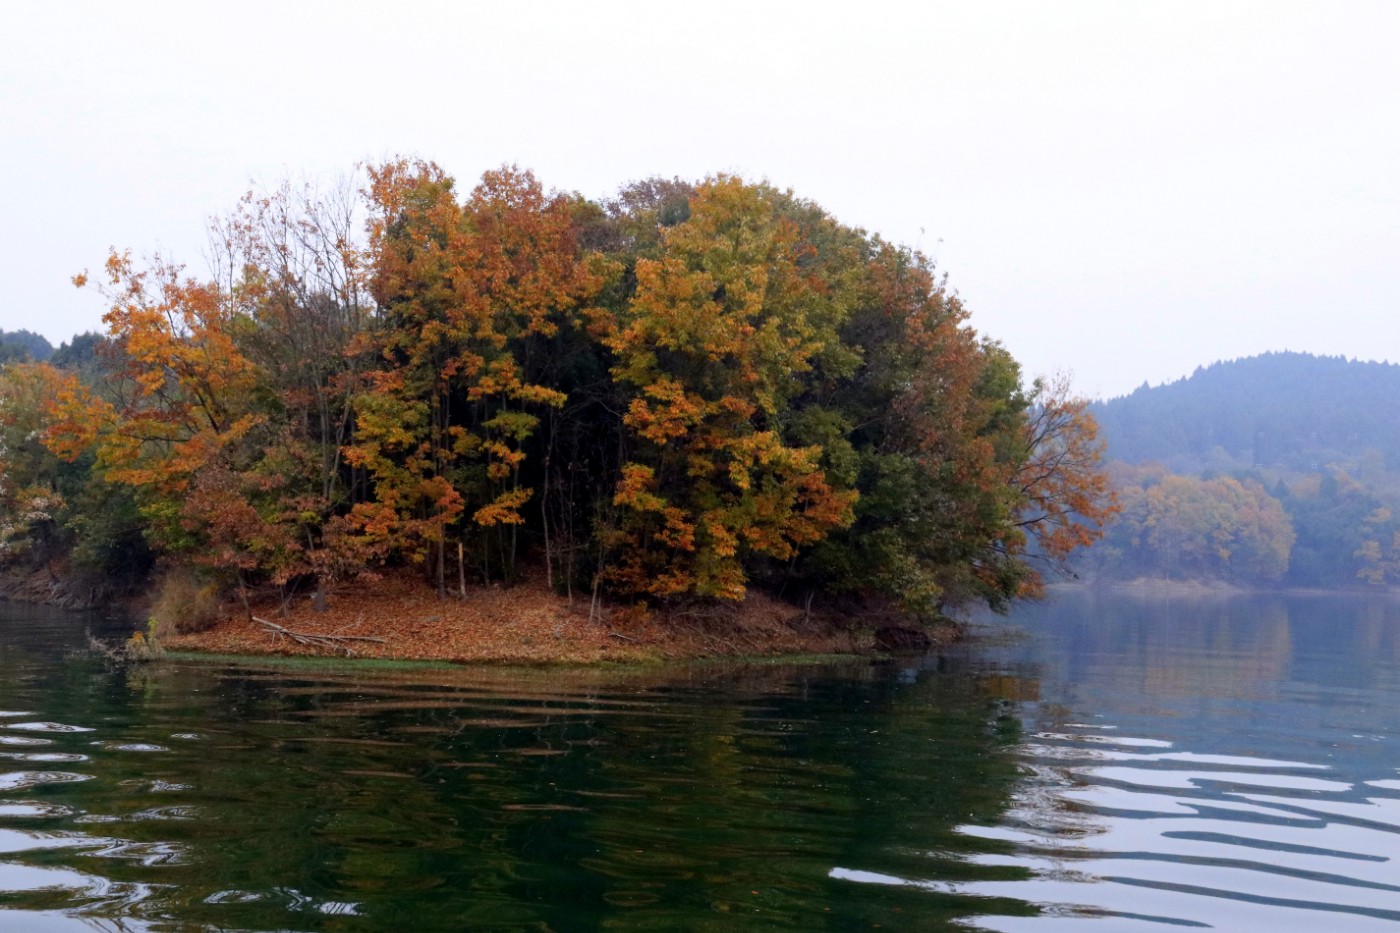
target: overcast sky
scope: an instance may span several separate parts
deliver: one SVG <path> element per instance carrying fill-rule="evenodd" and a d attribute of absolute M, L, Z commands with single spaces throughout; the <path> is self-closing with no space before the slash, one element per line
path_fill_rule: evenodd
<path fill-rule="evenodd" d="M 358 162 L 403 154 L 436 160 L 468 189 L 482 171 L 510 161 L 533 169 L 546 185 L 604 198 L 628 180 L 656 174 L 694 178 L 723 171 L 792 188 L 840 218 L 933 255 L 984 334 L 1003 341 L 1030 374 L 1070 371 L 1081 393 L 1107 397 L 1177 378 L 1215 360 L 1286 349 L 1400 363 L 1400 2 L 963 2 L 639 3 L 419 2 L 53 3 L 8 5 L 0 37 L 0 169 L 6 187 L 0 237 L 0 329 L 36 329 L 55 343 L 101 324 L 101 298 L 68 284 L 74 272 L 100 266 L 110 246 L 170 254 L 202 272 L 206 222 L 251 186 L 272 186 L 285 177 L 335 178 Z"/>

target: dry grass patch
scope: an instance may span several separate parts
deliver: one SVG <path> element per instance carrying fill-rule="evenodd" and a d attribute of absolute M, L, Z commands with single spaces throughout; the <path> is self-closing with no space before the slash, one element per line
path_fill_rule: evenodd
<path fill-rule="evenodd" d="M 275 605 L 254 607 L 253 614 L 296 632 L 319 635 L 383 638 L 384 642 L 358 641 L 349 644 L 356 657 L 510 663 L 583 663 L 717 657 L 868 653 L 872 647 L 871 633 L 843 617 L 822 617 L 756 593 L 739 606 L 692 605 L 663 613 L 639 611 L 630 606 L 608 606 L 590 620 L 588 601 L 570 602 L 538 582 L 476 588 L 465 598 L 441 598 L 416 575 L 396 574 L 376 581 L 348 585 L 331 595 L 325 611 L 316 611 L 307 598 L 284 610 Z M 326 649 L 297 643 L 250 619 L 240 606 L 236 614 L 202 631 L 180 633 L 164 639 L 169 649 L 238 654 L 311 655 Z"/>

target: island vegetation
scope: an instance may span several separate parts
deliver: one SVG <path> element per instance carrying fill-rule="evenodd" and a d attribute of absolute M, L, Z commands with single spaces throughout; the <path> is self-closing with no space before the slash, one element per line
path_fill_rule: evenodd
<path fill-rule="evenodd" d="M 442 604 L 481 602 L 485 591 L 543 592 L 598 619 L 605 607 L 656 618 L 725 617 L 755 598 L 801 610 L 889 613 L 929 622 L 972 602 L 999 609 L 1038 592 L 1073 551 L 1096 540 L 1115 511 L 1092 415 L 1063 379 L 1027 381 L 1006 349 L 972 329 L 965 307 L 923 254 L 845 225 L 793 193 L 727 176 L 635 182 L 605 202 L 545 189 L 530 172 L 504 166 L 464 193 L 438 165 L 403 159 L 365 169 L 362 185 L 291 186 L 250 195 L 211 225 L 211 272 L 198 278 L 168 259 L 114 251 L 99 272 L 74 278 L 105 296 L 107 333 L 83 335 L 51 354 L 6 334 L 12 357 L 0 371 L 0 558 L 10 571 L 89 603 L 118 587 L 154 587 L 158 629 L 190 631 L 216 620 L 222 606 L 324 607 L 344 593 L 395 589 L 409 573 Z"/>

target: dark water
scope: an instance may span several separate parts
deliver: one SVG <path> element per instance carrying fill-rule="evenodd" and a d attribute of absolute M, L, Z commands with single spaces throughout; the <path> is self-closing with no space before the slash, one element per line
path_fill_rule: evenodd
<path fill-rule="evenodd" d="M 82 649 L 99 620 L 0 604 L 0 930 L 315 930 L 1152 929 L 1394 929 L 1400 922 L 1400 614 L 1396 603 L 1363 599 L 1139 601 L 1078 596 L 1014 617 L 1030 636 L 980 643 L 933 659 L 812 666 L 697 665 L 637 671 L 374 670 L 181 661 L 116 670 Z"/>

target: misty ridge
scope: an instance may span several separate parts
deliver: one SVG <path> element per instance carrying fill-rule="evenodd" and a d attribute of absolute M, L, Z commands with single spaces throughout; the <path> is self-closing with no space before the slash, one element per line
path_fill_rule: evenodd
<path fill-rule="evenodd" d="M 13 331 L 0 330 L 0 364 L 11 361 L 28 361 L 43 362 L 49 360 L 54 352 L 54 347 L 43 335 L 23 329 Z"/>
<path fill-rule="evenodd" d="M 1098 582 L 1142 577 L 1227 582 L 1252 586 L 1343 588 L 1400 583 L 1400 365 L 1282 352 L 1211 364 L 1180 380 L 1092 405 L 1123 511 L 1102 542 L 1078 562 L 1082 577 Z"/>

